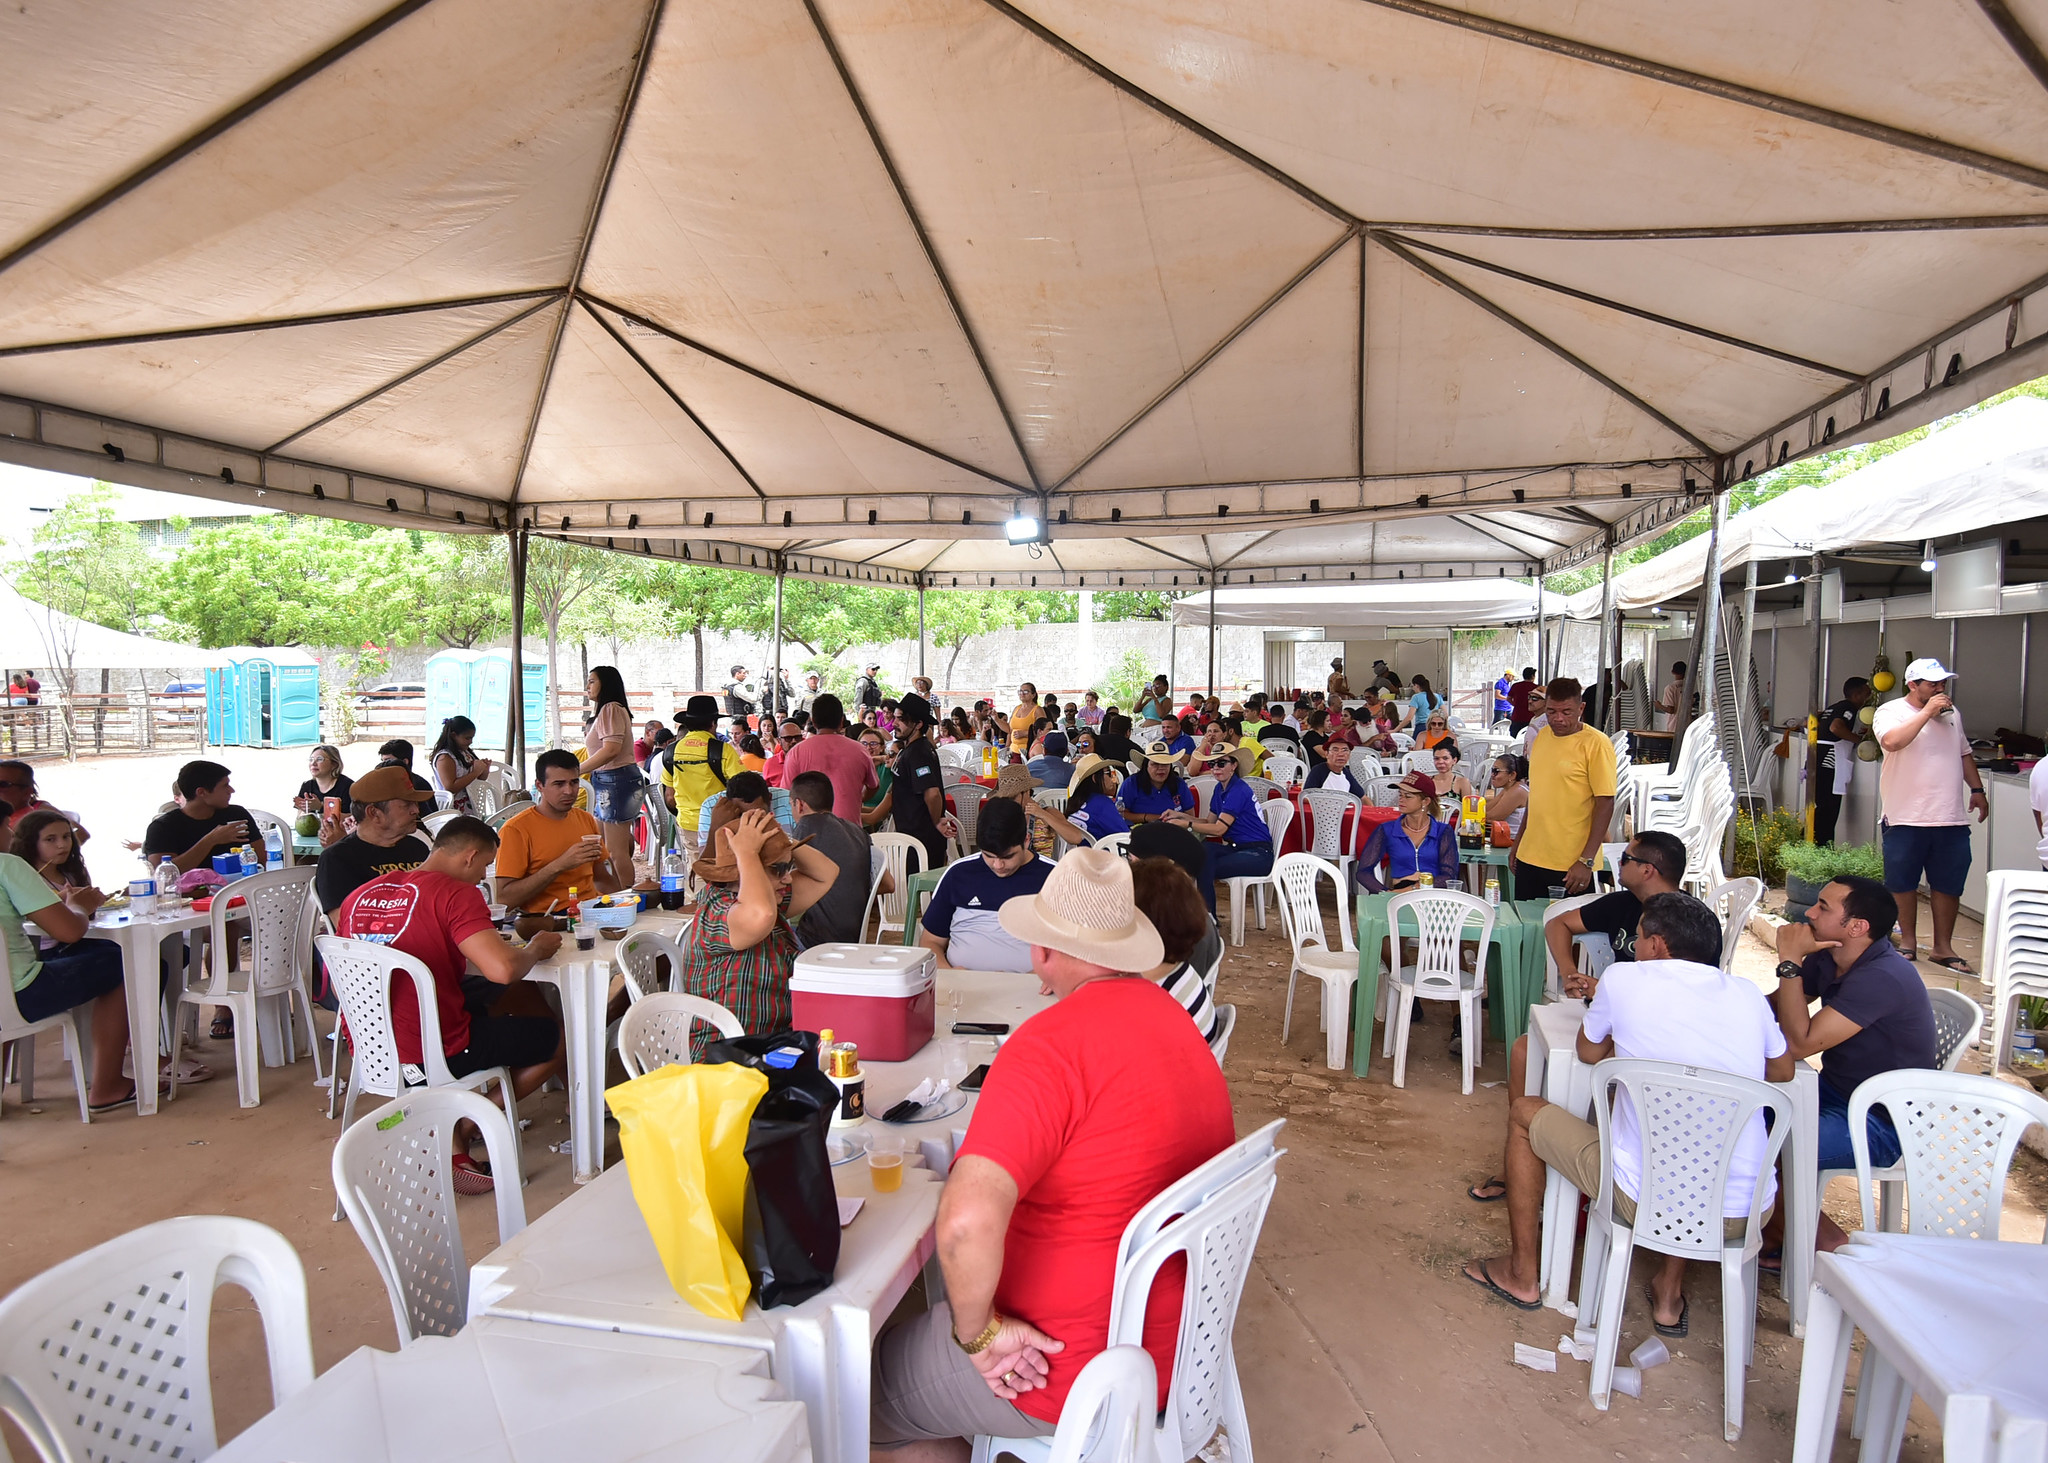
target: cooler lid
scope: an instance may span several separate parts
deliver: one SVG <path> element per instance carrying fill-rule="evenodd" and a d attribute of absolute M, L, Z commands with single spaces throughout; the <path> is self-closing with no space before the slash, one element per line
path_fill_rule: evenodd
<path fill-rule="evenodd" d="M 797 954 L 790 982 L 790 990 L 822 994 L 898 997 L 917 995 L 933 986 L 937 959 L 933 951 L 917 947 L 831 943 L 812 947 Z"/>

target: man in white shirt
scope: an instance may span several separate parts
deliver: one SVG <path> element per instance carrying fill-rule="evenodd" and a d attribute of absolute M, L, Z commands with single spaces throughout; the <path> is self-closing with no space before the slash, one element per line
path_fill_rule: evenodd
<path fill-rule="evenodd" d="M 1547 693 L 1546 688 L 1540 685 L 1529 692 L 1527 703 L 1531 719 L 1521 734 L 1518 751 L 1521 756 L 1528 757 L 1538 735 L 1549 723 Z"/>
<path fill-rule="evenodd" d="M 1988 801 L 1960 717 L 1945 689 L 1954 674 L 1933 657 L 1912 661 L 1905 671 L 1906 696 L 1878 707 L 1871 727 L 1885 755 L 1880 769 L 1881 829 L 1886 885 L 1897 902 L 1901 949 L 1917 960 L 1918 887 L 1924 875 L 1929 888 L 1934 930 L 1931 963 L 1972 979 L 1976 973 L 1954 951 L 1952 941 L 1962 891 L 1971 862 L 1968 817 L 1973 810 L 1981 823 L 1988 815 Z"/>
<path fill-rule="evenodd" d="M 1610 966 L 1596 990 L 1577 1041 L 1578 1058 L 1591 1065 L 1612 1056 L 1673 1062 L 1759 1080 L 1788 1081 L 1794 1072 L 1786 1041 L 1764 993 L 1750 981 L 1720 971 L 1721 921 L 1706 905 L 1684 893 L 1662 893 L 1645 901 L 1638 924 L 1635 961 Z M 1598 1195 L 1604 1162 L 1597 1126 L 1538 1096 L 1512 1097 L 1503 1167 L 1512 1246 L 1509 1255 L 1477 1259 L 1464 1272 L 1476 1284 L 1523 1310 L 1537 1310 L 1541 1216 L 1547 1164 L 1584 1193 Z M 1733 1234 L 1745 1227 L 1757 1182 L 1766 1184 L 1765 1212 L 1775 1194 L 1775 1174 L 1761 1169 L 1767 1136 L 1759 1113 L 1739 1142 L 1725 1193 L 1724 1223 Z M 1642 1138 L 1633 1105 L 1623 1096 L 1613 1119 L 1615 1211 L 1622 1223 L 1633 1222 L 1642 1171 Z M 1667 1257 L 1652 1277 L 1653 1322 L 1661 1335 L 1683 1336 L 1687 1327 L 1683 1258 Z"/>

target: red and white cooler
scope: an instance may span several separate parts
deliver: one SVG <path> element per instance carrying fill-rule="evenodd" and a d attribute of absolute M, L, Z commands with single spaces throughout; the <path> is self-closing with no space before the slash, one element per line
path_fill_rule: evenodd
<path fill-rule="evenodd" d="M 931 1041 L 935 1027 L 935 952 L 907 946 L 833 943 L 811 947 L 797 955 L 790 983 L 795 1028 L 809 1031 L 834 1030 L 835 1039 L 857 1044 L 861 1061 L 895 1062 L 909 1058 Z"/>

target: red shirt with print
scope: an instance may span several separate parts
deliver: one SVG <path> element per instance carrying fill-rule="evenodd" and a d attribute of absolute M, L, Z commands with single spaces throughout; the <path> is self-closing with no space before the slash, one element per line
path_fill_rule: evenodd
<path fill-rule="evenodd" d="M 1015 1405 L 1032 1416 L 1054 1423 L 1081 1368 L 1105 1348 L 1121 1236 L 1132 1217 L 1161 1191 L 1237 1141 L 1228 1090 L 1216 1061 L 1184 1009 L 1157 984 L 1143 978 L 1117 977 L 1093 980 L 1021 1025 L 992 1063 L 961 1152 L 994 1161 L 1014 1179 L 1020 1194 L 1008 1228 L 995 1305 L 1066 1345 L 1048 1359 L 1048 1385 L 1021 1395 Z M 1160 1405 L 1164 1407 L 1175 1351 L 1186 1266 L 1178 1259 L 1162 1269 L 1148 1299 L 1143 1341 L 1158 1367 Z"/>
<path fill-rule="evenodd" d="M 362 886 L 340 907 L 335 920 L 337 934 L 391 946 L 423 963 L 432 972 L 444 1055 L 460 1053 L 470 1045 L 470 1023 L 460 983 L 468 963 L 458 947 L 464 939 L 492 929 L 486 901 L 478 888 L 441 873 L 416 868 L 383 876 Z M 392 1019 L 400 1061 L 416 1065 L 422 1061 L 419 1015 L 411 979 L 400 975 L 391 984 Z"/>

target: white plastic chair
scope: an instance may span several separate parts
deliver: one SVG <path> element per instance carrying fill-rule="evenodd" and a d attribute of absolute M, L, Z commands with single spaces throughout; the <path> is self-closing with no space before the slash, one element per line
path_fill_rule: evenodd
<path fill-rule="evenodd" d="M 964 765 L 954 762 L 942 764 L 942 785 L 949 790 L 958 785 L 973 782 L 973 776 Z"/>
<path fill-rule="evenodd" d="M 637 928 L 628 931 L 618 942 L 614 959 L 625 984 L 630 1002 L 636 1004 L 651 993 L 673 988 L 682 968 L 681 936 L 646 928 Z M 665 956 L 670 964 L 666 981 L 659 975 L 658 960 Z"/>
<path fill-rule="evenodd" d="M 1581 908 L 1606 895 L 1602 892 L 1595 891 L 1552 901 L 1547 905 L 1543 918 L 1545 929 L 1544 947 L 1546 967 L 1546 999 L 1554 1001 L 1562 998 L 1561 973 L 1558 969 L 1547 939 L 1547 924 L 1570 910 Z M 1582 973 L 1593 973 L 1580 966 Z"/>
<path fill-rule="evenodd" d="M 1403 731 L 1395 731 L 1390 734 L 1397 748 L 1397 755 L 1405 756 L 1413 746 L 1414 738 L 1411 734 Z"/>
<path fill-rule="evenodd" d="M 1341 888 L 1348 889 L 1361 840 L 1359 834 L 1364 825 L 1361 799 L 1341 789 L 1327 786 L 1304 791 L 1301 795 L 1302 810 L 1310 825 L 1310 845 L 1306 851 L 1332 864 L 1339 870 Z M 1344 833 L 1346 811 L 1352 814 L 1350 840 L 1347 844 Z"/>
<path fill-rule="evenodd" d="M 1638 1248 L 1721 1266 L 1724 1358 L 1724 1437 L 1732 1443 L 1742 1435 L 1746 1370 L 1753 1357 L 1764 1181 L 1755 1185 L 1743 1238 L 1724 1240 L 1723 1219 L 1726 1187 L 1735 1150 L 1752 1118 L 1768 1108 L 1773 1114 L 1759 1173 L 1769 1174 L 1791 1129 L 1791 1098 L 1768 1083 L 1674 1063 L 1610 1057 L 1592 1069 L 1594 1105 L 1604 1160 L 1600 1192 L 1589 1209 L 1578 1303 L 1581 1317 L 1594 1316 L 1595 1347 L 1589 1393 L 1597 1410 L 1609 1408 L 1633 1253 Z M 1627 1226 L 1614 1217 L 1612 1101 L 1630 1101 L 1640 1121 L 1642 1172 L 1635 1223 Z"/>
<path fill-rule="evenodd" d="M 1219 1004 L 1215 1008 L 1220 1023 L 1209 1045 L 1220 1067 L 1226 1058 L 1230 1040 L 1236 1024 L 1237 1009 L 1234 1004 Z"/>
<path fill-rule="evenodd" d="M 1266 929 L 1266 891 L 1273 883 L 1273 873 L 1261 876 L 1239 876 L 1223 880 L 1229 896 L 1230 920 L 1230 944 L 1241 947 L 1243 941 L 1243 915 L 1247 892 L 1256 891 L 1259 929 Z M 1269 832 L 1271 845 L 1277 852 L 1295 815 L 1293 805 L 1284 798 L 1268 799 L 1260 805 L 1260 812 Z"/>
<path fill-rule="evenodd" d="M 1127 831 L 1121 833 L 1105 835 L 1095 840 L 1095 847 L 1111 850 L 1121 856 L 1128 854 L 1128 847 L 1132 834 Z"/>
<path fill-rule="evenodd" d="M 455 811 L 445 809 L 428 815 L 420 821 L 420 828 L 427 841 L 431 842 L 447 824 L 456 818 L 465 815 Z"/>
<path fill-rule="evenodd" d="M 1077 1376 L 1064 1402 L 1056 1431 L 1043 1452 L 1046 1463 L 1150 1463 L 1157 1455 L 1153 1437 L 1157 1392 L 1156 1366 L 1143 1345 L 1121 1345 L 1099 1352 Z M 992 1455 L 986 1448 L 996 1440 L 976 1439 L 975 1463 L 986 1463 Z"/>
<path fill-rule="evenodd" d="M 91 1001 L 33 1022 L 27 1021 L 19 1012 L 13 987 L 10 959 L 4 943 L 0 943 L 0 1062 L 12 1051 L 24 1106 L 34 1103 L 34 1045 L 38 1034 L 53 1029 L 62 1030 L 63 1049 L 76 1086 L 81 1122 L 90 1123 L 89 1081 Z M 0 1068 L 0 1089 L 4 1089 L 5 1068 Z"/>
<path fill-rule="evenodd" d="M 270 1226 L 232 1216 L 182 1216 L 148 1225 L 96 1246 L 27 1281 L 0 1302 L 0 1409 L 22 1430 L 39 1457 L 51 1463 L 128 1458 L 205 1459 L 218 1450 L 211 1386 L 210 1330 L 213 1292 L 224 1283 L 243 1287 L 254 1298 L 264 1329 L 274 1407 L 311 1385 L 314 1371 L 304 1270 L 290 1244 Z"/>
<path fill-rule="evenodd" d="M 294 1059 L 293 1014 L 303 1019 L 316 1073 L 320 1077 L 319 1037 L 313 1023 L 309 957 L 302 946 L 312 931 L 308 909 L 317 867 L 309 863 L 241 878 L 215 894 L 210 913 L 210 956 L 203 984 L 186 986 L 177 997 L 178 1006 L 224 1007 L 233 1013 L 233 1037 L 239 1102 L 244 1108 L 260 1105 L 258 1002 L 268 1000 L 284 1002 L 281 1025 L 288 1061 Z M 246 919 L 249 930 L 249 958 L 241 971 L 228 968 L 234 941 L 229 925 Z M 185 1023 L 174 1015 L 168 1098 L 175 1099 Z"/>
<path fill-rule="evenodd" d="M 1719 915 L 1723 922 L 1724 935 L 1719 966 L 1724 972 L 1732 970 L 1732 963 L 1743 932 L 1753 911 L 1764 892 L 1764 884 L 1758 877 L 1741 877 L 1718 884 L 1706 893 L 1704 902 Z"/>
<path fill-rule="evenodd" d="M 1307 853 L 1290 853 L 1277 860 L 1272 878 L 1278 891 L 1284 930 L 1293 950 L 1283 1017 L 1283 1048 L 1291 1036 L 1291 1020 L 1297 977 L 1305 972 L 1320 982 L 1319 1025 L 1326 1040 L 1326 1065 L 1332 1069 L 1342 1068 L 1348 1034 L 1352 994 L 1357 980 L 1359 957 L 1353 938 L 1345 880 L 1334 865 Z M 1327 874 L 1335 893 L 1339 944 L 1333 948 L 1329 942 L 1319 900 L 1318 880 Z"/>
<path fill-rule="evenodd" d="M 1392 808 L 1397 806 L 1400 787 L 1403 777 L 1387 775 L 1366 779 L 1365 784 L 1374 807 Z"/>
<path fill-rule="evenodd" d="M 417 1089 L 359 1119 L 344 1131 L 332 1152 L 331 1173 L 339 1199 L 386 1287 L 401 1348 L 424 1335 L 452 1336 L 467 1323 L 469 1274 L 457 1212 L 451 1160 L 456 1124 L 465 1119 L 480 1129 L 493 1172 L 516 1173 L 516 1139 L 503 1113 L 481 1094 L 454 1088 Z M 521 1187 L 509 1182 L 494 1184 L 500 1245 L 523 1231 L 527 1223 Z"/>
<path fill-rule="evenodd" d="M 1196 817 L 1205 819 L 1208 817 L 1211 798 L 1217 785 L 1217 778 L 1205 775 L 1186 780 L 1186 784 L 1196 798 Z"/>
<path fill-rule="evenodd" d="M 1302 782 L 1307 770 L 1302 758 L 1286 753 L 1274 752 L 1268 754 L 1265 765 L 1272 779 L 1284 788 Z"/>
<path fill-rule="evenodd" d="M 1415 999 L 1456 1001 L 1460 1006 L 1462 1090 L 1468 1096 L 1473 1090 L 1475 1068 L 1482 1062 L 1484 976 L 1494 920 L 1494 909 L 1484 899 L 1455 890 L 1431 888 L 1396 895 L 1387 903 L 1389 1004 L 1385 1033 L 1394 1058 L 1394 1086 L 1404 1087 L 1406 1050 Z M 1412 911 L 1417 930 L 1416 964 L 1410 972 L 1401 963 L 1401 916 Z M 1463 969 L 1460 957 L 1467 938 L 1465 931 L 1476 918 L 1479 925 L 1473 970 Z"/>
<path fill-rule="evenodd" d="M 1608 893 L 1621 887 L 1620 876 L 1621 860 L 1629 842 L 1625 839 L 1618 842 L 1602 842 L 1601 847 L 1600 867 L 1595 874 L 1595 886 Z"/>
<path fill-rule="evenodd" d="M 1278 1121 L 1232 1146 L 1160 1193 L 1130 1220 L 1120 1244 L 1108 1339 L 1111 1347 L 1142 1343 L 1147 1301 L 1158 1270 L 1176 1256 L 1186 1255 L 1187 1266 L 1181 1320 L 1166 1409 L 1155 1415 L 1151 1441 L 1143 1455 L 1148 1463 L 1185 1463 L 1207 1447 L 1219 1427 L 1228 1432 L 1231 1459 L 1249 1463 L 1254 1453 L 1231 1341 L 1237 1309 L 1276 1180 L 1277 1160 L 1287 1151 L 1273 1146 Z M 973 1458 L 982 1463 L 1008 1453 L 1028 1463 L 1052 1463 L 1054 1439 L 975 1438 Z"/>
<path fill-rule="evenodd" d="M 904 931 L 908 882 L 911 874 L 925 870 L 928 858 L 924 843 L 911 835 L 889 832 L 877 832 L 871 835 L 871 851 L 880 857 L 882 867 L 877 871 L 863 915 L 861 928 L 864 935 L 870 915 L 879 918 L 874 937 L 876 943 L 887 943 L 886 936 L 890 930 Z M 880 891 L 880 873 L 885 870 L 893 876 L 894 890 L 885 894 Z"/>
<path fill-rule="evenodd" d="M 328 971 L 350 1038 L 353 1056 L 341 1117 L 346 1131 L 358 1096 L 364 1093 L 394 1099 L 408 1091 L 407 1074 L 400 1062 L 391 1015 L 392 986 L 400 976 L 410 979 L 418 1010 L 423 1082 L 411 1086 L 456 1087 L 479 1092 L 494 1082 L 499 1086 L 507 1121 L 515 1134 L 519 1131 L 516 1103 L 509 1070 L 503 1066 L 481 1069 L 459 1079 L 450 1074 L 443 1049 L 433 975 L 423 963 L 389 946 L 329 934 L 316 940 L 320 958 Z M 522 1183 L 519 1149 L 514 1143 L 510 1175 L 514 1186 Z"/>
<path fill-rule="evenodd" d="M 968 782 L 949 788 L 947 793 L 953 800 L 955 816 L 960 829 L 957 842 L 962 856 L 976 851 L 976 842 L 979 812 L 984 801 L 993 794 L 991 790 L 977 783 Z"/>
<path fill-rule="evenodd" d="M 629 1007 L 618 1025 L 617 1048 L 621 1063 L 631 1079 L 666 1065 L 691 1063 L 691 1031 L 697 1022 L 712 1024 L 725 1039 L 745 1035 L 745 1025 L 727 1009 L 706 998 L 684 992 L 654 992 Z"/>

